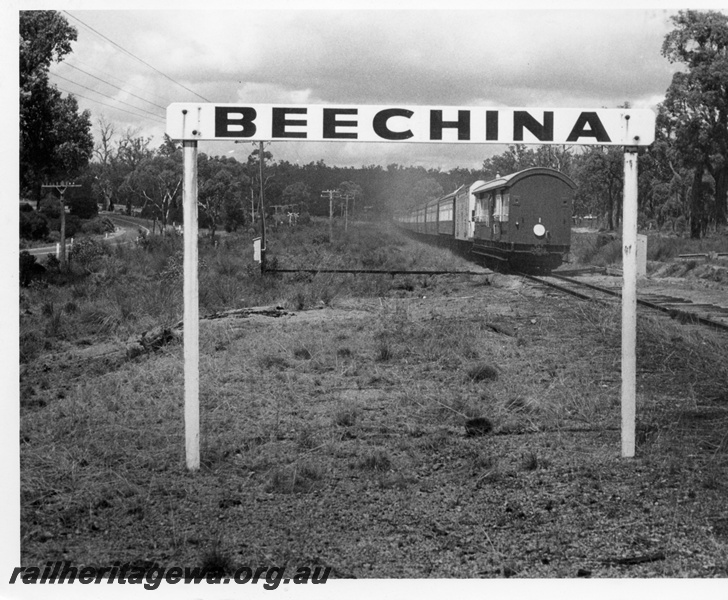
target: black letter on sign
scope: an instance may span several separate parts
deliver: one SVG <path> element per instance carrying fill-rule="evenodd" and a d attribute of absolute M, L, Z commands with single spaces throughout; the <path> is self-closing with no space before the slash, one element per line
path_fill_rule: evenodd
<path fill-rule="evenodd" d="M 553 112 L 549 111 L 544 112 L 544 122 L 542 126 L 535 118 L 525 111 L 514 111 L 514 120 L 513 137 L 514 141 L 523 141 L 523 132 L 524 128 L 528 129 L 539 141 L 553 141 Z"/>
<path fill-rule="evenodd" d="M 409 118 L 414 114 L 412 110 L 392 108 L 383 110 L 376 114 L 373 120 L 373 128 L 375 133 L 381 138 L 388 140 L 405 140 L 413 137 L 413 133 L 409 130 L 402 132 L 394 132 L 389 129 L 387 125 L 388 119 L 395 116 L 401 116 Z"/>
<path fill-rule="evenodd" d="M 215 106 L 215 137 L 231 137 L 236 138 L 241 137 L 246 138 L 254 136 L 256 132 L 256 126 L 253 122 L 257 115 L 255 109 L 251 107 L 225 107 Z"/>
<path fill-rule="evenodd" d="M 323 111 L 323 137 L 326 139 L 357 139 L 358 136 L 356 132 L 336 132 L 337 127 L 357 127 L 357 121 L 336 121 L 337 115 L 358 115 L 358 110 L 354 108 L 348 109 L 333 109 L 325 108 Z"/>
<path fill-rule="evenodd" d="M 498 111 L 486 111 L 486 141 L 494 141 L 498 140 L 498 118 L 499 114 Z"/>
<path fill-rule="evenodd" d="M 470 111 L 458 110 L 458 121 L 443 121 L 443 110 L 432 110 L 430 115 L 431 119 L 430 126 L 430 140 L 442 140 L 442 131 L 445 127 L 458 129 L 458 140 L 470 140 Z"/>
<path fill-rule="evenodd" d="M 567 139 L 568 142 L 575 142 L 581 137 L 595 137 L 597 142 L 611 142 L 610 138 L 596 112 L 583 112 L 580 115 Z M 587 123 L 591 129 L 584 130 Z"/>
<path fill-rule="evenodd" d="M 307 114 L 307 108 L 272 108 L 272 138 L 307 138 L 307 132 L 286 132 L 286 126 L 306 126 L 307 120 L 286 120 L 287 113 L 296 114 Z"/>

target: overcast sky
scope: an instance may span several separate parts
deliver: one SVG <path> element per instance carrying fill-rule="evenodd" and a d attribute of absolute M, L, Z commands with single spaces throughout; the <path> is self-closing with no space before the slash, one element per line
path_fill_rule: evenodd
<path fill-rule="evenodd" d="M 672 27 L 670 17 L 677 9 L 606 10 L 602 9 L 442 10 L 448 3 L 431 4 L 432 10 L 329 10 L 325 9 L 229 10 L 88 10 L 74 1 L 63 15 L 79 32 L 71 55 L 51 69 L 52 79 L 62 90 L 75 93 L 81 107 L 90 109 L 95 122 L 102 115 L 121 131 L 131 127 L 159 144 L 162 139 L 166 106 L 171 102 L 193 101 L 265 103 L 434 105 L 592 108 L 615 107 L 627 101 L 637 108 L 653 108 L 661 101 L 677 67 L 661 56 L 661 42 Z M 303 164 L 323 158 L 328 165 L 419 164 L 428 167 L 478 167 L 487 156 L 504 151 L 504 146 L 275 142 L 270 148 L 275 158 Z M 200 142 L 201 151 L 245 159 L 253 146 L 228 142 Z"/>

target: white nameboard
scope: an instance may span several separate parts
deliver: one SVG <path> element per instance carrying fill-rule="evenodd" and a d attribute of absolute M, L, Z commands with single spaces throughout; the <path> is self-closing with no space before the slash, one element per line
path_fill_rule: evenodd
<path fill-rule="evenodd" d="M 524 108 L 388 105 L 299 105 L 188 103 L 173 103 L 167 107 L 167 134 L 174 140 L 204 140 L 394 142 L 496 144 L 546 144 L 648 146 L 655 140 L 655 113 L 648 109 L 622 109 Z"/>

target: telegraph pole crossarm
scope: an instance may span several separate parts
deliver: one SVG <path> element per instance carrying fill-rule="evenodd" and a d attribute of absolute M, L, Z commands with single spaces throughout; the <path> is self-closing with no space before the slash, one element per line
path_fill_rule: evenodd
<path fill-rule="evenodd" d="M 61 270 L 65 271 L 67 267 L 66 245 L 65 234 L 65 201 L 64 197 L 65 193 L 68 188 L 78 188 L 83 187 L 79 184 L 64 182 L 41 185 L 41 188 L 54 189 L 59 193 L 60 199 L 60 262 Z"/>

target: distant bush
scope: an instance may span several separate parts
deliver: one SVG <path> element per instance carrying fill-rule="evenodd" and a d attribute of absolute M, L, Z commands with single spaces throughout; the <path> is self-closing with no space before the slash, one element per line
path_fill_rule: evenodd
<path fill-rule="evenodd" d="M 45 268 L 41 265 L 37 263 L 36 257 L 32 255 L 27 251 L 21 251 L 19 257 L 19 265 L 20 285 L 26 287 L 30 284 L 32 280 L 41 276 L 45 272 Z"/>
<path fill-rule="evenodd" d="M 46 216 L 49 219 L 59 219 L 61 207 L 60 206 L 60 200 L 56 198 L 52 197 L 48 197 L 43 199 L 40 203 L 39 212 Z"/>
<path fill-rule="evenodd" d="M 99 235 L 107 233 L 113 233 L 115 227 L 112 221 L 107 216 L 102 218 L 97 218 L 87 221 L 82 224 L 82 232 L 88 234 L 95 234 Z"/>
<path fill-rule="evenodd" d="M 76 216 L 81 219 L 91 219 L 97 216 L 98 212 L 98 206 L 96 201 L 94 198 L 87 196 L 81 196 L 68 199 L 68 203 L 70 214 Z"/>
<path fill-rule="evenodd" d="M 20 238 L 35 240 L 45 239 L 50 232 L 49 221 L 47 217 L 32 210 L 29 212 L 21 210 L 19 217 L 19 232 Z"/>
<path fill-rule="evenodd" d="M 71 238 L 76 236 L 81 230 L 83 225 L 81 219 L 75 215 L 65 214 L 65 230 L 66 238 Z M 60 218 L 52 218 L 49 223 L 51 231 L 56 231 L 60 232 Z"/>

